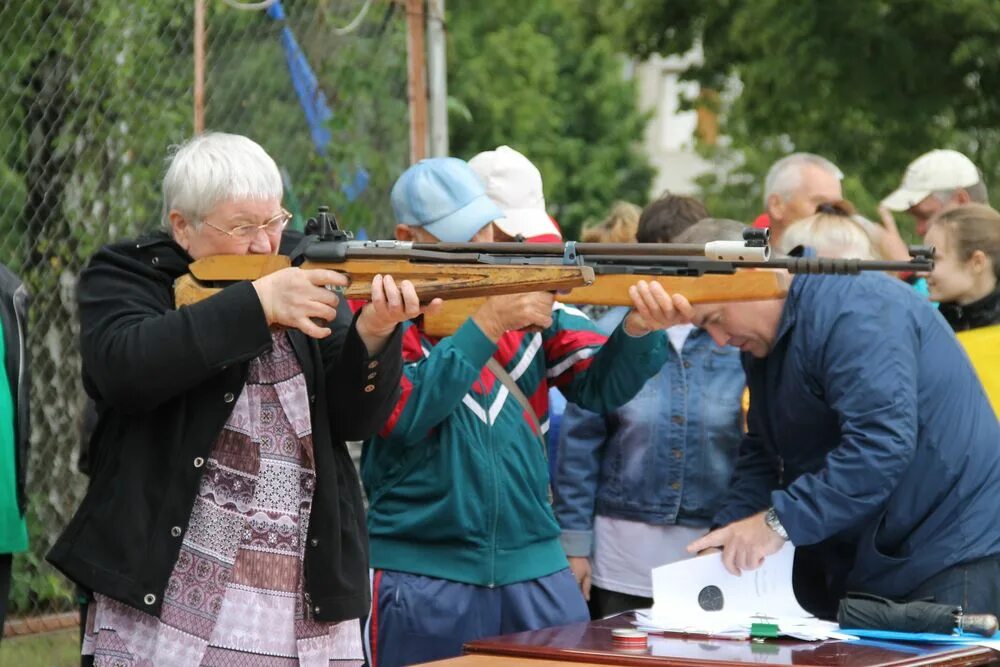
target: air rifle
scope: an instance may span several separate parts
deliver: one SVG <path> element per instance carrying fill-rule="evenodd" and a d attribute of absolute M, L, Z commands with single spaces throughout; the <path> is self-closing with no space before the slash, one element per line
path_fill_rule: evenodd
<path fill-rule="evenodd" d="M 605 266 L 601 271 L 626 274 L 640 266 L 664 264 L 664 270 L 704 272 L 700 269 L 683 268 L 695 258 L 684 256 L 694 254 L 764 261 L 770 256 L 765 235 L 747 242 L 715 242 L 704 245 L 636 244 L 610 244 L 438 243 L 354 240 L 349 232 L 339 229 L 335 219 L 326 207 L 320 207 L 318 216 L 308 224 L 318 233 L 307 235 L 290 255 L 216 255 L 196 260 L 189 265 L 189 272 L 175 282 L 175 305 L 179 307 L 200 301 L 232 283 L 254 279 L 291 266 L 332 269 L 347 276 L 350 284 L 340 292 L 347 298 L 364 300 L 370 298 L 372 280 L 376 274 L 391 275 L 398 281 L 406 279 L 412 282 L 421 301 L 425 303 L 435 298 L 455 299 L 537 291 L 554 291 L 585 287 L 595 282 L 596 266 Z M 578 250 L 585 247 L 603 262 L 596 264 Z"/>
<path fill-rule="evenodd" d="M 559 291 L 559 301 L 577 304 L 631 305 L 627 288 L 640 280 L 659 282 L 669 293 L 681 293 L 694 303 L 781 298 L 787 293 L 789 278 L 785 272 L 747 269 L 783 269 L 789 273 L 818 274 L 856 274 L 861 271 L 928 272 L 933 269 L 933 248 L 912 247 L 910 262 L 804 257 L 771 257 L 767 230 L 747 229 L 743 241 L 716 241 L 705 244 L 505 243 L 427 243 L 353 240 L 350 233 L 340 229 L 326 207 L 320 207 L 318 216 L 309 223 L 318 233 L 307 235 L 290 255 L 219 255 L 196 260 L 175 284 L 176 307 L 198 302 L 234 282 L 256 279 L 289 266 L 331 269 L 345 274 L 351 282 L 342 291 L 343 297 L 363 300 L 371 297 L 371 280 L 377 274 L 391 275 L 397 280 L 411 280 L 422 303 L 438 297 L 447 300 L 441 313 L 424 317 L 424 332 L 434 336 L 450 335 L 469 317 L 487 296 L 537 291 Z"/>

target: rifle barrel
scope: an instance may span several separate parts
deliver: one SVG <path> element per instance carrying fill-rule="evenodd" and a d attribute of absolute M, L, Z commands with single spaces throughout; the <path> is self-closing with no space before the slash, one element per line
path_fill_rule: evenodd
<path fill-rule="evenodd" d="M 932 248 L 910 247 L 912 258 L 908 261 L 863 260 L 820 257 L 771 257 L 769 247 L 745 242 L 718 241 L 705 244 L 618 243 L 527 243 L 519 242 L 484 243 L 416 243 L 392 241 L 321 241 L 308 245 L 303 254 L 309 261 L 337 263 L 352 259 L 386 260 L 395 259 L 421 263 L 514 265 L 584 264 L 595 267 L 598 273 L 643 273 L 646 267 L 654 267 L 659 274 L 688 275 L 725 274 L 748 268 L 780 269 L 803 274 L 855 274 L 861 271 L 929 272 L 933 269 Z"/>
<path fill-rule="evenodd" d="M 586 256 L 595 254 L 629 256 L 641 255 L 656 256 L 693 256 L 738 259 L 740 255 L 746 258 L 765 259 L 770 256 L 770 248 L 765 245 L 756 245 L 739 241 L 715 241 L 705 244 L 645 243 L 592 243 L 576 242 L 572 247 L 575 254 Z M 485 254 L 505 254 L 520 255 L 524 254 L 562 256 L 567 252 L 568 243 L 536 243 L 526 244 L 522 242 L 495 242 L 493 243 L 413 243 L 413 249 L 442 252 L 469 252 Z"/>
<path fill-rule="evenodd" d="M 375 241 L 318 241 L 309 245 L 304 251 L 306 258 L 315 261 L 337 262 L 347 259 L 368 259 L 389 258 L 448 263 L 484 261 L 483 256 L 499 257 L 508 256 L 541 258 L 546 257 L 574 264 L 579 256 L 588 257 L 592 255 L 629 257 L 642 256 L 671 257 L 700 257 L 721 260 L 750 260 L 765 261 L 770 258 L 770 246 L 738 241 L 714 241 L 704 244 L 632 243 L 527 243 L 519 242 L 480 243 L 417 243 L 379 240 Z"/>
<path fill-rule="evenodd" d="M 585 258 L 585 263 L 594 267 L 597 274 L 609 274 L 622 273 L 699 276 L 706 274 L 731 274 L 740 269 L 780 269 L 796 274 L 826 274 L 851 275 L 866 271 L 911 272 L 930 272 L 933 268 L 933 260 L 919 257 L 906 261 L 865 260 L 821 257 L 786 257 L 772 258 L 767 261 L 727 261 L 695 257 L 679 257 L 592 255 Z"/>

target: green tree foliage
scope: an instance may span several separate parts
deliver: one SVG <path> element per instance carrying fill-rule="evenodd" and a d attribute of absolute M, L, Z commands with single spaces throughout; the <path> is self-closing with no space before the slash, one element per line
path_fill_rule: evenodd
<path fill-rule="evenodd" d="M 288 73 L 276 23 L 259 12 L 235 12 L 218 1 L 208 19 L 214 31 L 241 36 L 213 49 L 207 81 L 206 126 L 211 129 L 244 133 L 260 141 L 285 172 L 288 204 L 300 218 L 314 214 L 318 205 L 329 205 L 343 225 L 356 231 L 364 227 L 370 236 L 390 237 L 394 225 L 389 196 L 391 186 L 407 164 L 409 153 L 404 14 L 396 3 L 375 3 L 359 33 L 339 37 L 331 34 L 331 27 L 345 23 L 349 17 L 331 16 L 323 8 L 326 3 L 284 3 L 294 35 L 306 55 L 333 116 L 326 122 L 332 136 L 322 155 L 317 152 Z M 352 201 L 344 190 L 362 167 L 368 175 L 368 186 Z M 314 22 L 306 21 L 312 11 Z"/>
<path fill-rule="evenodd" d="M 898 185 L 904 167 L 916 156 L 935 147 L 951 147 L 967 153 L 985 173 L 988 184 L 1000 188 L 1000 50 L 1000 4 L 994 0 L 882 0 L 860 1 L 798 0 L 725 0 L 666 2 L 658 0 L 631 0 L 625 4 L 600 0 L 592 13 L 593 22 L 618 37 L 622 46 L 637 57 L 684 52 L 699 38 L 704 52 L 704 64 L 687 74 L 713 90 L 731 90 L 738 79 L 739 93 L 724 112 L 723 130 L 733 140 L 730 146 L 706 151 L 721 165 L 745 160 L 724 178 L 704 178 L 705 193 L 714 213 L 749 218 L 760 209 L 761 182 L 769 162 L 792 149 L 815 152 L 833 159 L 847 173 L 846 192 L 871 215 L 875 203 Z"/>
<path fill-rule="evenodd" d="M 121 3 L 94 0 L 35 3 L 23 1 L 5 4 L 0 11 L 0 75 L 0 227 L 0 260 L 21 274 L 33 296 L 28 342 L 32 364 L 33 457 L 29 462 L 28 521 L 32 552 L 16 557 L 10 598 L 14 614 L 69 607 L 74 599 L 71 586 L 43 562 L 43 556 L 82 495 L 83 480 L 76 470 L 78 427 L 76 419 L 83 396 L 80 386 L 74 285 L 79 269 L 101 241 L 157 217 L 156 189 L 167 139 L 178 137 L 177 126 L 190 127 L 189 105 L 177 91 L 189 89 L 189 67 L 182 62 L 182 45 L 161 37 L 176 30 L 182 17 L 150 6 L 127 8 Z"/>
<path fill-rule="evenodd" d="M 575 237 L 584 221 L 602 218 L 616 198 L 646 203 L 653 173 L 639 146 L 647 118 L 638 111 L 635 85 L 623 76 L 624 63 L 613 40 L 585 16 L 588 0 L 514 0 L 486 5 L 472 0 L 450 0 L 448 4 L 448 56 L 449 92 L 469 113 L 469 118 L 453 114 L 450 119 L 451 154 L 468 159 L 478 152 L 506 144 L 523 152 L 542 172 L 548 206 L 568 237 Z"/>

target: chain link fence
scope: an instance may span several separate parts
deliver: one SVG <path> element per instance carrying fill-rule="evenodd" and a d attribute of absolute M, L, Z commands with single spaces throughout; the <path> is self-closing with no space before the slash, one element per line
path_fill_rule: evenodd
<path fill-rule="evenodd" d="M 71 517 L 85 490 L 87 480 L 78 469 L 85 396 L 81 386 L 75 287 L 80 270 L 99 245 L 159 224 L 159 187 L 167 148 L 192 134 L 195 0 L 7 0 L 0 9 L 0 244 L 0 260 L 22 276 L 33 295 L 30 323 L 32 446 L 28 477 L 30 552 L 15 556 L 8 626 L 44 615 L 75 610 L 76 598 L 72 585 L 45 562 L 43 556 Z M 287 0 L 283 3 L 205 0 L 205 128 L 251 135 L 277 159 L 286 183 L 286 207 L 297 214 L 296 225 L 318 205 L 331 204 L 345 226 L 376 236 L 390 231 L 389 188 L 408 161 L 405 13 L 401 4 L 387 0 Z"/>

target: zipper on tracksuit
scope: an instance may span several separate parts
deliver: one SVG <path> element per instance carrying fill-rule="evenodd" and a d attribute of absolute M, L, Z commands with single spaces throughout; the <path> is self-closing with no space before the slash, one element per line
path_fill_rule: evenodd
<path fill-rule="evenodd" d="M 487 445 L 490 453 L 492 482 L 493 482 L 493 501 L 492 505 L 493 517 L 490 538 L 490 575 L 488 588 L 492 589 L 496 586 L 496 568 L 497 534 L 499 519 L 499 506 L 500 502 L 498 465 L 496 448 L 493 436 L 494 425 L 487 404 L 486 412 L 488 423 L 486 429 L 486 435 Z"/>

